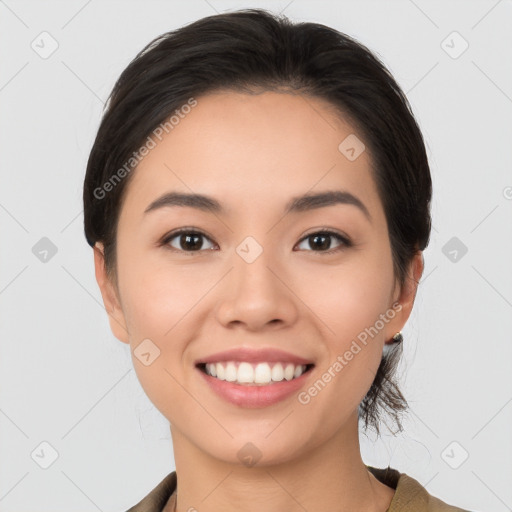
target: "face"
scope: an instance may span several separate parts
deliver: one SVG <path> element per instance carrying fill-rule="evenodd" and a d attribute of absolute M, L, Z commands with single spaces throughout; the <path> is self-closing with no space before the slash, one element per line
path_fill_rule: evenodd
<path fill-rule="evenodd" d="M 396 287 L 386 219 L 370 169 L 371 161 L 367 149 L 354 159 L 351 151 L 340 151 L 339 144 L 356 131 L 336 115 L 324 100 L 270 91 L 257 95 L 220 92 L 197 98 L 197 105 L 154 147 L 137 167 L 126 191 L 119 218 L 117 240 L 117 290 L 106 278 L 101 252 L 95 251 L 96 274 L 116 337 L 131 345 L 135 371 L 149 398 L 171 423 L 171 431 L 199 450 L 221 461 L 239 463 L 240 449 L 249 441 L 261 452 L 260 465 L 293 459 L 352 427 L 358 406 L 370 387 L 381 359 L 384 342 L 402 329 L 413 304 L 415 287 Z M 267 361 L 272 375 L 280 375 L 273 367 L 282 359 L 284 371 L 294 356 L 308 363 L 308 371 L 296 378 L 259 386 L 227 382 L 205 374 L 196 364 L 226 350 L 262 351 L 249 366 Z M 164 196 L 172 193 L 205 195 L 216 203 L 201 202 L 202 207 Z M 297 198 L 331 192 L 340 195 L 311 201 Z M 220 357 L 220 361 L 249 358 L 241 353 Z M 255 371 L 269 378 L 265 364 Z"/>

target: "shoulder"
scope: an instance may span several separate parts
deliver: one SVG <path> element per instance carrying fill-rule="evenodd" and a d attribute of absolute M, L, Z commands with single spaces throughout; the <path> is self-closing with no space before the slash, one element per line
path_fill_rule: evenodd
<path fill-rule="evenodd" d="M 176 488 L 177 483 L 176 472 L 174 471 L 170 473 L 138 503 L 125 512 L 162 512 L 166 504 Z"/>
<path fill-rule="evenodd" d="M 448 504 L 433 496 L 416 480 L 405 473 L 401 473 L 395 469 L 389 468 L 375 468 L 367 465 L 368 470 L 383 483 L 395 489 L 395 493 L 387 512 L 408 512 L 412 510 L 416 512 L 470 512 L 470 511 Z"/>

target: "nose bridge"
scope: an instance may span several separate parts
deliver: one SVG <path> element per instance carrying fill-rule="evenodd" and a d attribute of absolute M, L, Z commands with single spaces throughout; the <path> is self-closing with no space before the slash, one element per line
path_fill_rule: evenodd
<path fill-rule="evenodd" d="M 293 301 L 293 295 L 290 291 L 276 275 L 281 267 L 280 262 L 273 256 L 279 251 L 273 251 L 270 247 L 266 248 L 253 237 L 248 235 L 235 249 L 232 260 L 233 268 L 229 274 L 227 286 L 223 288 L 218 309 L 219 320 L 225 324 L 232 322 L 244 323 L 248 327 L 254 329 L 260 328 L 266 324 L 278 320 L 287 323 L 293 320 L 296 314 L 296 307 Z"/>
<path fill-rule="evenodd" d="M 252 236 L 248 236 L 235 248 L 233 277 L 237 282 L 235 288 L 241 293 L 252 292 L 253 296 L 270 293 L 274 296 L 280 292 L 274 289 L 279 285 L 274 282 L 276 278 L 270 268 L 280 266 L 275 260 L 272 249 L 268 244 L 265 246 L 259 242 Z"/>

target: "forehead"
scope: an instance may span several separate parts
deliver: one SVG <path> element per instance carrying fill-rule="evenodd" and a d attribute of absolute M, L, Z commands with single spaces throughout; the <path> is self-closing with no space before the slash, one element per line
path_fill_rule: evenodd
<path fill-rule="evenodd" d="M 371 211 L 379 208 L 377 192 L 370 170 L 371 160 L 367 150 L 351 161 L 340 149 L 340 145 L 356 136 L 362 142 L 352 126 L 342 119 L 326 101 L 308 96 L 277 92 L 266 92 L 259 94 L 248 94 L 226 91 L 213 93 L 197 98 L 196 106 L 175 117 L 173 125 L 157 139 L 153 136 L 156 145 L 140 162 L 125 193 L 125 203 L 136 203 L 137 209 L 142 210 L 158 195 L 173 190 L 189 193 L 200 193 L 217 197 L 234 208 L 241 207 L 248 208 L 250 204 L 271 205 L 274 201 L 282 206 L 290 198 L 317 189 L 343 189 L 357 195 Z"/>

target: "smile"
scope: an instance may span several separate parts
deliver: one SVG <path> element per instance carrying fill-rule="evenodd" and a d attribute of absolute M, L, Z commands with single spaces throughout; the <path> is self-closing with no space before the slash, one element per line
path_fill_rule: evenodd
<path fill-rule="evenodd" d="M 196 365 L 199 374 L 210 389 L 222 400 L 239 407 L 249 409 L 264 408 L 280 402 L 299 392 L 305 385 L 306 381 L 311 375 L 315 364 L 297 365 L 290 363 L 283 364 L 279 362 L 271 364 L 267 362 L 251 363 L 245 361 L 229 362 L 201 363 Z"/>
<path fill-rule="evenodd" d="M 312 367 L 312 364 L 299 364 L 279 362 L 265 362 L 253 363 L 242 361 L 222 361 L 224 362 L 208 363 L 199 365 L 199 368 L 208 375 L 217 379 L 242 385 L 257 385 L 262 386 L 280 382 L 284 380 L 289 381 L 298 378 Z"/>

